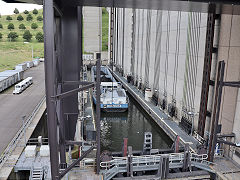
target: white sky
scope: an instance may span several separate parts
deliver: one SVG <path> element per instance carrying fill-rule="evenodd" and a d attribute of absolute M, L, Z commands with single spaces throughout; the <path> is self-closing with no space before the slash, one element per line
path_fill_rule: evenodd
<path fill-rule="evenodd" d="M 1 0 L 0 1 L 0 14 L 3 15 L 9 15 L 13 14 L 14 9 L 16 8 L 18 9 L 20 13 L 24 11 L 25 10 L 31 11 L 32 10 L 35 8 L 37 9 L 41 9 L 43 7 L 40 5 L 31 4 L 23 3 L 6 3 Z"/>

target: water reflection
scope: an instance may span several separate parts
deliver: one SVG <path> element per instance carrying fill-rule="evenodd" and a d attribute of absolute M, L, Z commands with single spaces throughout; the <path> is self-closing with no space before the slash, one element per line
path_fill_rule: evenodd
<path fill-rule="evenodd" d="M 136 102 L 134 99 L 130 98 L 129 110 L 125 113 L 101 113 L 101 150 L 118 151 L 122 151 L 123 138 L 128 138 L 128 145 L 131 145 L 133 148 L 133 150 L 142 150 L 144 137 L 144 132 L 152 132 L 153 138 L 153 148 L 163 149 L 171 146 L 172 142 L 170 138 L 156 125 L 144 111 Z"/>

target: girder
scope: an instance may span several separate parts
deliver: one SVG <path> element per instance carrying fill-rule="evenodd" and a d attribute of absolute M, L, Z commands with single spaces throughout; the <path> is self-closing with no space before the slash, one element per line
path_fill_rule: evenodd
<path fill-rule="evenodd" d="M 111 7 L 128 8 L 145 9 L 168 10 L 175 11 L 179 11 L 202 12 L 207 13 L 209 8 L 208 9 L 209 4 L 216 4 L 216 13 L 219 14 L 219 13 L 224 14 L 240 14 L 240 1 L 236 0 L 181 0 L 89 0 L 85 1 L 81 0 L 55 0 L 54 2 L 58 4 L 59 6 L 63 3 L 66 4 L 66 3 L 71 6 L 80 6 Z M 42 0 L 4 0 L 5 2 L 12 3 L 17 3 L 22 2 L 29 3 L 42 4 Z M 233 7 L 233 12 L 232 10 Z"/>

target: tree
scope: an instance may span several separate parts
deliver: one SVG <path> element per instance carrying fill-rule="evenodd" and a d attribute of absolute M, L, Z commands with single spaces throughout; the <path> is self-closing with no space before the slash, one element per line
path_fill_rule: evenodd
<path fill-rule="evenodd" d="M 27 21 L 32 21 L 33 18 L 31 14 L 28 14 L 26 18 Z"/>
<path fill-rule="evenodd" d="M 44 42 L 44 36 L 42 32 L 38 32 L 35 37 L 38 42 Z"/>
<path fill-rule="evenodd" d="M 2 33 L 0 33 L 0 39 L 2 39 Z"/>
<path fill-rule="evenodd" d="M 38 14 L 38 10 L 36 9 L 34 9 L 33 12 L 34 15 L 37 15 Z"/>
<path fill-rule="evenodd" d="M 24 13 L 25 14 L 29 14 L 29 11 L 25 10 Z"/>
<path fill-rule="evenodd" d="M 7 16 L 6 19 L 6 20 L 11 21 L 12 19 L 12 17 L 11 16 Z"/>
<path fill-rule="evenodd" d="M 15 14 L 19 14 L 19 10 L 16 8 L 15 7 L 14 12 Z"/>
<path fill-rule="evenodd" d="M 18 15 L 17 20 L 20 21 L 24 20 L 23 16 L 22 15 Z"/>
<path fill-rule="evenodd" d="M 38 26 L 36 23 L 32 23 L 31 26 L 31 28 L 35 30 L 36 28 L 37 30 Z"/>
<path fill-rule="evenodd" d="M 16 29 L 15 28 L 13 23 L 9 23 L 8 28 L 11 32 L 12 29 Z"/>
<path fill-rule="evenodd" d="M 24 24 L 20 24 L 19 27 L 19 29 L 23 30 L 26 29 L 25 25 Z"/>
<path fill-rule="evenodd" d="M 3 29 L 3 25 L 1 23 L 0 25 L 0 29 Z"/>
<path fill-rule="evenodd" d="M 42 21 L 43 19 L 43 17 L 42 16 L 38 16 L 37 19 L 37 21 Z"/>
<path fill-rule="evenodd" d="M 18 38 L 18 34 L 15 32 L 10 32 L 8 35 L 8 39 L 9 37 L 10 41 L 14 41 Z"/>
<path fill-rule="evenodd" d="M 32 35 L 29 30 L 26 30 L 23 35 L 23 39 L 27 40 L 25 41 L 30 41 L 32 37 Z"/>

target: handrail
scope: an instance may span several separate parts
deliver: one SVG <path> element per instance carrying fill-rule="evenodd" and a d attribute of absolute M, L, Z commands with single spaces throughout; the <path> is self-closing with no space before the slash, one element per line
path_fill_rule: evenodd
<path fill-rule="evenodd" d="M 30 125 L 33 119 L 39 110 L 42 105 L 45 101 L 45 95 L 36 106 L 33 111 L 32 113 L 21 127 L 16 134 L 7 147 L 1 155 L 0 158 L 0 169 L 8 159 L 10 155 L 13 151 L 16 148 L 17 144 L 22 137 L 26 128 Z"/>

